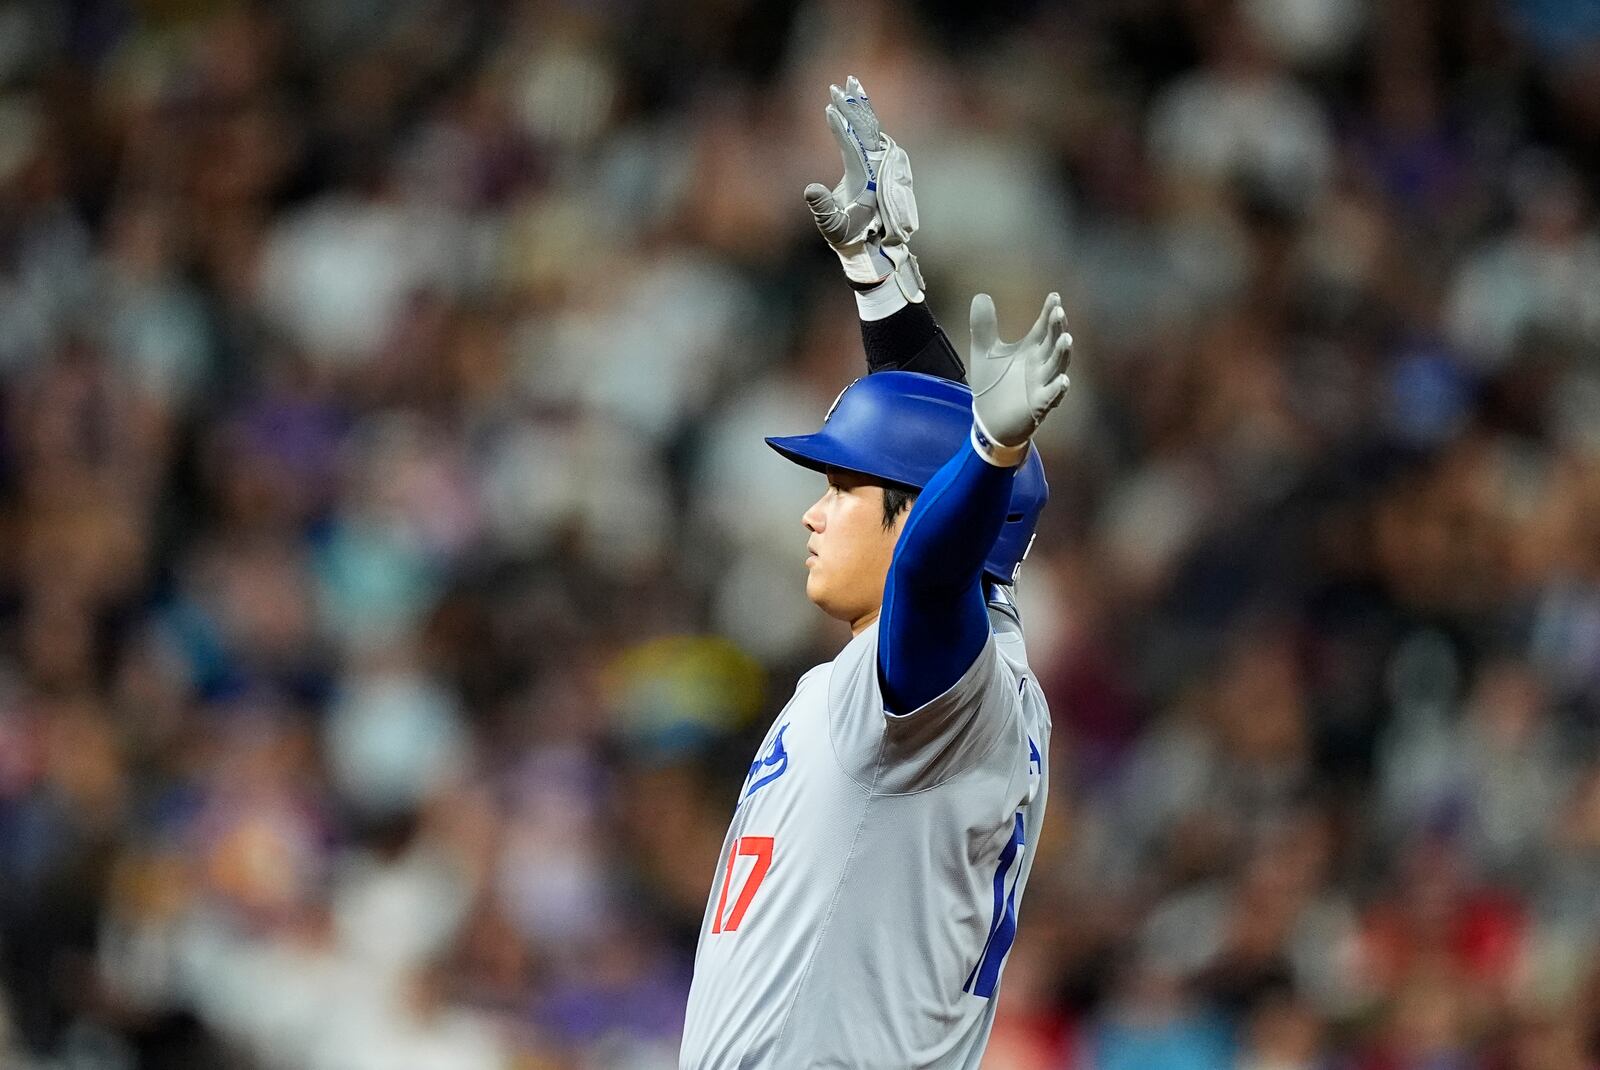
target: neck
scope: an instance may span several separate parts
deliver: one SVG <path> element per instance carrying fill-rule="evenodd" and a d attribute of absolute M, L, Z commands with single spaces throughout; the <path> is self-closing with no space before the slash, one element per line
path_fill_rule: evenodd
<path fill-rule="evenodd" d="M 876 607 L 867 613 L 851 622 L 851 635 L 855 637 L 877 620 L 881 611 L 881 607 Z"/>

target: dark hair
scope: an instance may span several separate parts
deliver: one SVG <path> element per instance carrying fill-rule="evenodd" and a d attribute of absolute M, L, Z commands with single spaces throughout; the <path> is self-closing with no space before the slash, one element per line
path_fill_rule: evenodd
<path fill-rule="evenodd" d="M 896 519 L 900 513 L 908 509 L 919 493 L 915 488 L 894 484 L 886 484 L 883 489 L 883 526 L 886 531 L 892 528 Z"/>

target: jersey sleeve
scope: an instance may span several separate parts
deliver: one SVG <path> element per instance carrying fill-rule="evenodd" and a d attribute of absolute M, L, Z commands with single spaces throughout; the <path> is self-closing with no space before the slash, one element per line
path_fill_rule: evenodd
<path fill-rule="evenodd" d="M 985 607 L 983 564 L 1002 526 L 1017 469 L 998 466 L 981 457 L 969 440 L 946 462 L 921 491 L 897 540 L 884 588 L 879 635 L 879 671 L 888 710 L 908 714 L 947 689 L 964 671 L 992 633 Z"/>
<path fill-rule="evenodd" d="M 876 624 L 851 641 L 835 661 L 828 694 L 829 728 L 836 756 L 844 770 L 865 789 L 882 794 L 901 794 L 937 786 L 976 764 L 1003 737 L 1013 732 L 1019 706 L 1015 673 L 1001 656 L 992 633 L 966 671 L 945 691 L 904 715 L 888 711 L 879 680 Z"/>

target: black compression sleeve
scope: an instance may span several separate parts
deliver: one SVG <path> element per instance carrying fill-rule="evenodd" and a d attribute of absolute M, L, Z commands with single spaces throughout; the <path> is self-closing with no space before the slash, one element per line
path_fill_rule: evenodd
<path fill-rule="evenodd" d="M 925 373 L 964 383 L 966 379 L 964 368 L 952 344 L 923 301 L 910 304 L 885 319 L 861 322 L 862 339 L 868 362 L 869 373 L 893 369 Z"/>

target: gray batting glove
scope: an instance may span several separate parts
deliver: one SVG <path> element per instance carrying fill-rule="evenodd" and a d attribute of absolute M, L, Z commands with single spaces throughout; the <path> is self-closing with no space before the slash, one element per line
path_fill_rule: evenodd
<path fill-rule="evenodd" d="M 1072 338 L 1066 330 L 1066 316 L 1058 293 L 1049 293 L 1037 321 L 1023 339 L 1012 344 L 999 340 L 994 302 L 988 294 L 975 295 L 970 312 L 971 345 L 968 377 L 973 390 L 974 444 L 993 463 L 1010 465 L 1022 462 L 1030 439 L 1044 418 L 1063 399 L 1070 385 L 1066 370 L 1070 361 Z"/>
<path fill-rule="evenodd" d="M 840 150 L 845 174 L 832 191 L 818 182 L 807 185 L 804 195 L 820 232 L 839 256 L 847 277 L 856 282 L 874 284 L 892 276 L 909 301 L 922 299 L 923 282 L 916 259 L 905 244 L 918 226 L 909 157 L 884 131 L 860 82 L 850 75 L 843 90 L 830 85 L 831 103 L 824 109 L 827 122 Z"/>

